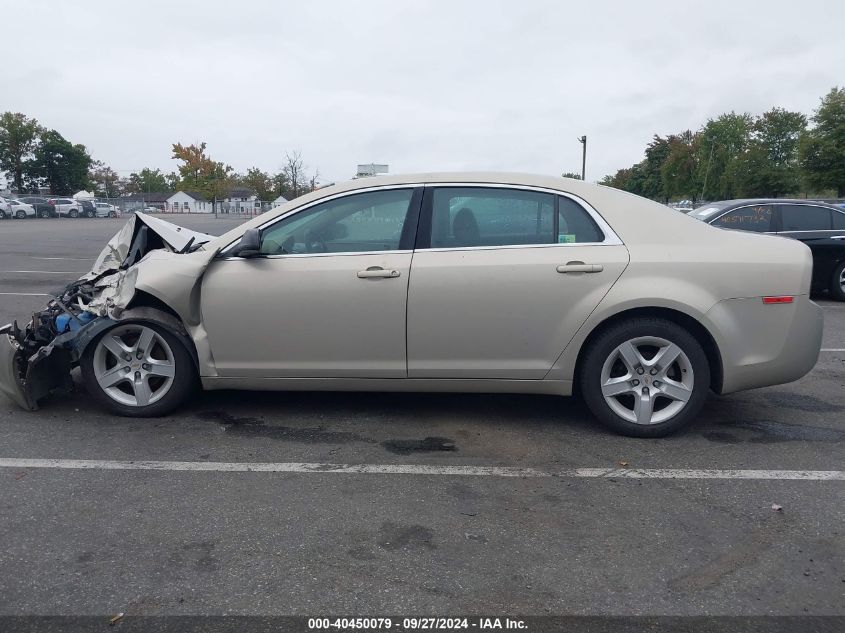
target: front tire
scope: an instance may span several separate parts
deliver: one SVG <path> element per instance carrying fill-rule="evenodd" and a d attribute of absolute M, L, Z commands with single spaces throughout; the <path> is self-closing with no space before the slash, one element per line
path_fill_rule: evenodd
<path fill-rule="evenodd" d="M 830 289 L 830 293 L 833 298 L 840 301 L 845 301 L 845 261 L 839 263 L 835 269 L 831 279 Z"/>
<path fill-rule="evenodd" d="M 77 218 L 79 214 L 77 209 L 71 209 L 69 212 L 69 217 L 73 218 Z"/>
<path fill-rule="evenodd" d="M 131 321 L 121 323 L 106 331 L 87 347 L 80 362 L 83 378 L 87 389 L 99 403 L 115 414 L 130 417 L 158 417 L 172 412 L 190 396 L 196 384 L 196 374 L 192 358 L 179 338 L 164 327 L 147 321 Z"/>
<path fill-rule="evenodd" d="M 50 212 L 46 211 L 41 211 L 38 215 L 42 218 L 50 218 L 51 216 Z"/>
<path fill-rule="evenodd" d="M 26 218 L 26 214 L 24 211 L 20 210 L 16 212 L 16 218 L 19 219 L 24 219 Z"/>
<path fill-rule="evenodd" d="M 86 211 L 85 213 L 85 217 L 90 218 L 94 218 L 95 214 L 93 211 Z"/>
<path fill-rule="evenodd" d="M 677 431 L 693 421 L 705 402 L 710 383 L 710 367 L 704 350 L 690 332 L 673 322 L 659 318 L 639 317 L 611 326 L 589 344 L 580 367 L 580 389 L 589 408 L 602 424 L 622 435 L 645 438 L 662 437 Z"/>

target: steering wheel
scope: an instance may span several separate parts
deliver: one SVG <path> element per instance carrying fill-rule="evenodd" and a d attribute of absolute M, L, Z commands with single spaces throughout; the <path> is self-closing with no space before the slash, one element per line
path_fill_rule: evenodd
<path fill-rule="evenodd" d="M 322 234 L 315 231 L 311 231 L 306 236 L 305 245 L 307 253 L 328 253 L 328 247 Z"/>

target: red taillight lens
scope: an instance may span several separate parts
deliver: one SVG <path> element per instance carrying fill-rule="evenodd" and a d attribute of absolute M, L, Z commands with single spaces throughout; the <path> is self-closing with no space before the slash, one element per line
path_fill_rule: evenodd
<path fill-rule="evenodd" d="M 762 300 L 764 304 L 790 304 L 794 302 L 794 296 L 769 296 L 767 297 L 763 297 Z"/>

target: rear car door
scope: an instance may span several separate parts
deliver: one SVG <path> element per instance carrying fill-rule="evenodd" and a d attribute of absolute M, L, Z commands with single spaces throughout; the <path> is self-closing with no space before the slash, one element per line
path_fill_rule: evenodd
<path fill-rule="evenodd" d="M 406 302 L 413 243 L 422 189 L 404 186 L 341 195 L 309 206 L 264 225 L 261 230 L 261 256 L 247 259 L 223 256 L 211 263 L 203 278 L 201 301 L 202 315 L 220 377 L 291 378 L 406 378 Z"/>
<path fill-rule="evenodd" d="M 409 378 L 542 379 L 575 333 L 626 267 L 629 257 L 627 249 L 600 216 L 580 200 L 545 189 L 486 185 L 426 185 L 408 293 L 408 374 Z"/>
<path fill-rule="evenodd" d="M 836 228 L 835 224 L 841 226 L 843 215 L 832 209 L 809 203 L 781 203 L 779 207 L 781 220 L 778 234 L 800 240 L 810 247 L 813 254 L 813 287 L 818 290 L 828 288 L 835 269 L 845 256 L 845 230 Z"/>

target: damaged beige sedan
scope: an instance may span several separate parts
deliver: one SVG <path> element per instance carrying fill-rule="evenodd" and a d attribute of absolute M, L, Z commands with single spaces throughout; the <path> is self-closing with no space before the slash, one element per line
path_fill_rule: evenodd
<path fill-rule="evenodd" d="M 218 237 L 193 232 L 139 213 L 110 241 L 89 273 L 67 288 L 22 328 L 15 324 L 0 329 L 0 389 L 21 406 L 32 410 L 51 392 L 72 387 L 71 370 L 79 365 L 85 386 L 102 405 L 121 416 L 159 416 L 175 410 L 199 384 L 206 389 L 425 391 L 553 394 L 565 396 L 577 389 L 600 421 L 620 433 L 643 437 L 665 436 L 695 419 L 709 391 L 727 393 L 797 380 L 815 365 L 821 344 L 822 312 L 809 298 L 812 263 L 809 249 L 798 241 L 716 229 L 653 202 L 615 190 L 566 179 L 514 174 L 464 173 L 362 179 L 310 193 Z"/>

